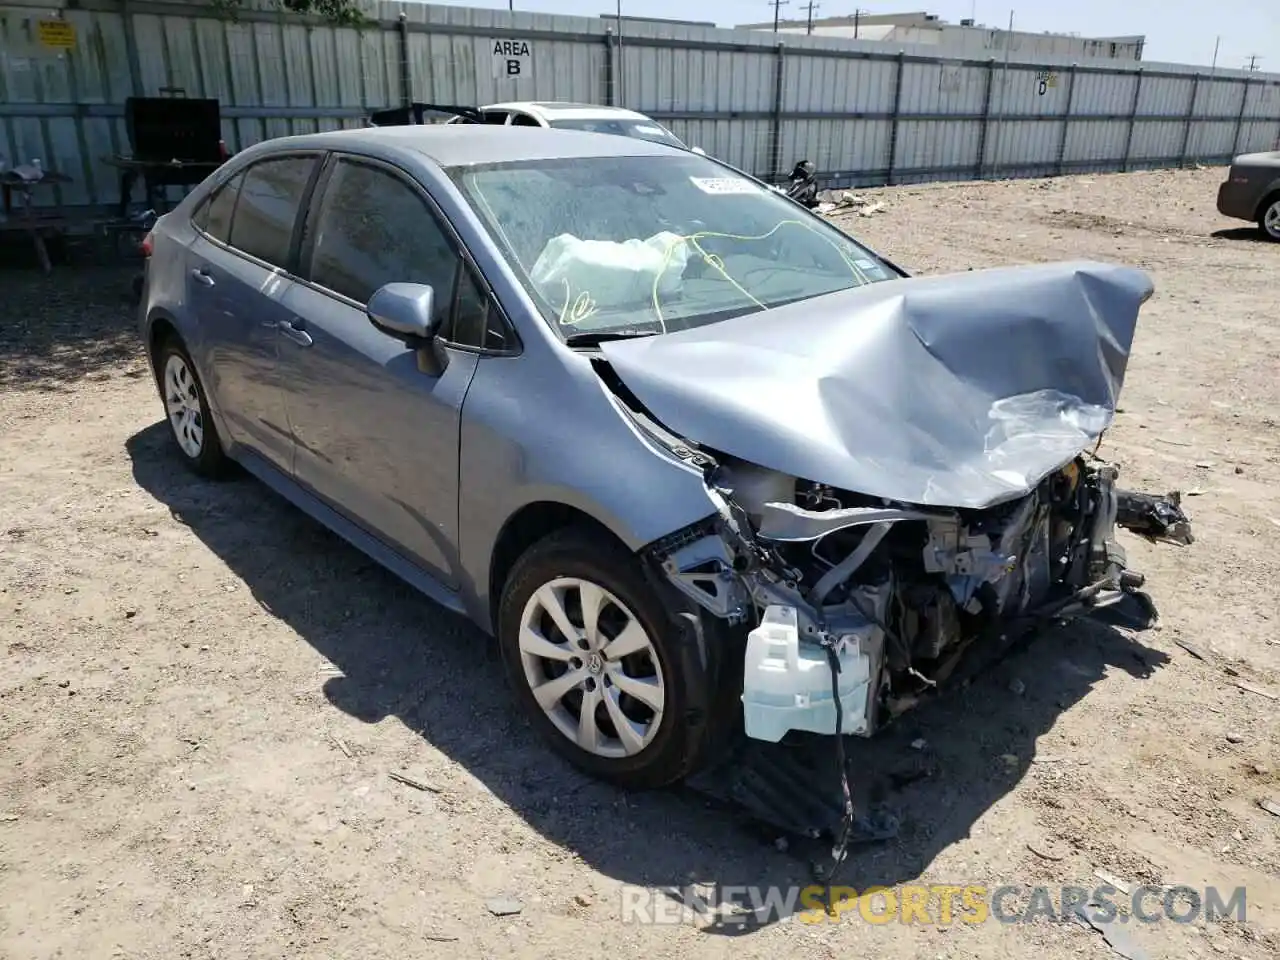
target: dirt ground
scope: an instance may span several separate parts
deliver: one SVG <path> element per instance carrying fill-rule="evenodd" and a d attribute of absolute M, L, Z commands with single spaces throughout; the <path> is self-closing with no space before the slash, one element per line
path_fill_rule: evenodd
<path fill-rule="evenodd" d="M 1116 955 L 1099 932 L 1049 917 L 1027 924 L 871 924 L 850 913 L 837 924 L 647 925 L 623 922 L 622 886 L 806 884 L 807 864 L 686 792 L 630 796 L 580 777 L 554 757 L 515 714 L 491 647 L 468 623 L 442 612 L 248 478 L 214 486 L 189 476 L 175 460 L 122 296 L 131 268 L 98 260 L 46 276 L 23 264 L 0 270 L 0 957 L 10 958 L 473 957 L 813 957 L 817 958 L 1104 957 Z M 893 778 L 887 798 L 904 822 L 898 840 L 858 851 L 841 880 L 861 890 L 871 884 L 1099 885 L 1095 870 L 1133 884 L 1247 887 L 1248 919 L 1126 925 L 1127 953 L 1152 958 L 1273 958 L 1280 949 L 1280 819 L 1258 805 L 1280 795 L 1280 342 L 1276 287 L 1280 250 L 1213 211 L 1222 169 L 869 190 L 885 209 L 846 221 L 855 233 L 911 270 L 929 272 L 1078 257 L 1120 261 L 1150 270 L 1158 291 L 1144 312 L 1118 421 L 1099 453 L 1119 463 L 1128 486 L 1183 491 L 1199 540 L 1187 549 L 1125 540 L 1162 613 L 1161 628 L 1138 636 L 1094 625 L 1051 632 L 973 686 L 926 706 L 857 752 L 868 779 Z M 518 899 L 521 912 L 495 916 L 496 897 Z M 394 771 L 433 788 L 423 792 L 387 777 Z"/>

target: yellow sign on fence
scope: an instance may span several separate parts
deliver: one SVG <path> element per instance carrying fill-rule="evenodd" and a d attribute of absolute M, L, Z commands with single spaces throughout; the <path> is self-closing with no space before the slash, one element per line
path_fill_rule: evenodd
<path fill-rule="evenodd" d="M 64 20 L 38 20 L 37 25 L 37 36 L 39 41 L 43 46 L 54 49 L 67 50 L 75 48 L 76 44 L 76 34 L 74 25 Z"/>

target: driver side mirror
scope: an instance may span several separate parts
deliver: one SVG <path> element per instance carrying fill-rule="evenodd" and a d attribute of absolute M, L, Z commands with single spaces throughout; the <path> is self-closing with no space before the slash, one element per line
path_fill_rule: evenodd
<path fill-rule="evenodd" d="M 378 288 L 369 299 L 366 312 L 372 324 L 380 331 L 402 341 L 417 352 L 419 370 L 433 376 L 439 376 L 446 366 L 447 356 L 436 338 L 441 320 L 434 308 L 434 291 L 430 285 L 413 283 L 393 282 Z"/>

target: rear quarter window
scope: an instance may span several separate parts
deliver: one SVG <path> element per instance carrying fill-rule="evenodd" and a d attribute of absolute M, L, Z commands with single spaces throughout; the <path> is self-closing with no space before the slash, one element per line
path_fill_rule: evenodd
<path fill-rule="evenodd" d="M 208 199 L 201 205 L 193 219 L 194 224 L 201 230 L 213 238 L 225 243 L 229 241 L 233 213 L 243 177 L 242 172 L 215 189 Z"/>

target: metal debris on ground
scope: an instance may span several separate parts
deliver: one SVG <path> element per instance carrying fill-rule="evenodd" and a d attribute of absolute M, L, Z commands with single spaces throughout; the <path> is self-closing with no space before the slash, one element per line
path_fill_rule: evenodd
<path fill-rule="evenodd" d="M 1259 695 L 1271 700 L 1280 700 L 1280 695 L 1242 680 L 1235 680 L 1233 684 L 1242 690 Z"/>
<path fill-rule="evenodd" d="M 1092 901 L 1082 906 L 1075 907 L 1074 916 L 1078 923 L 1101 934 L 1106 943 L 1116 954 L 1129 960 L 1147 960 L 1148 954 L 1135 943 L 1129 933 L 1120 924 L 1120 920 L 1103 921 L 1095 918 L 1093 912 L 1104 912 L 1113 909 Z"/>
<path fill-rule="evenodd" d="M 441 793 L 440 788 L 416 780 L 393 771 L 388 771 L 388 777 L 393 780 L 420 791 L 434 793 Z"/>
<path fill-rule="evenodd" d="M 1208 662 L 1209 658 L 1209 654 L 1204 650 L 1190 641 L 1175 637 L 1173 642 L 1197 659 Z"/>
<path fill-rule="evenodd" d="M 1063 860 L 1068 856 L 1069 851 L 1060 842 L 1049 839 L 1039 839 L 1028 842 L 1027 847 L 1032 853 L 1043 859 L 1055 862 Z"/>
<path fill-rule="evenodd" d="M 1131 889 L 1130 884 L 1100 869 L 1094 870 L 1094 876 L 1124 894 L 1129 894 Z"/>
<path fill-rule="evenodd" d="M 1267 798 L 1263 798 L 1258 801 L 1259 807 L 1269 813 L 1280 818 L 1280 803 L 1274 800 Z"/>

